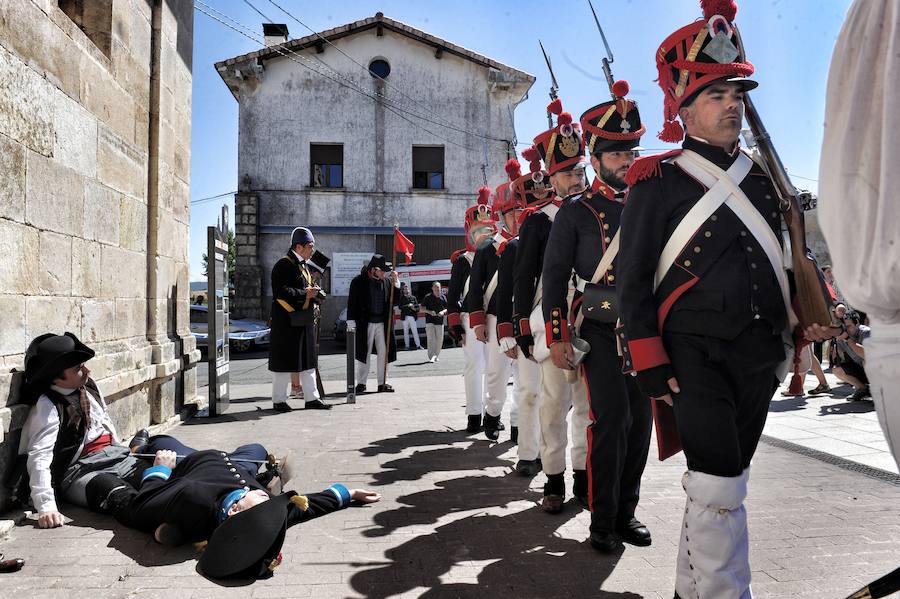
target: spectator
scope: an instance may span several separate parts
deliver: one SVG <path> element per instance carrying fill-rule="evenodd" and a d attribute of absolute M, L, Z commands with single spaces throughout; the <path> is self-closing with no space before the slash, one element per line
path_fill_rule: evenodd
<path fill-rule="evenodd" d="M 377 392 L 394 392 L 393 387 L 386 382 L 386 364 L 396 360 L 396 343 L 393 331 L 393 307 L 399 304 L 400 294 L 391 292 L 392 288 L 400 288 L 398 272 L 392 270 L 387 278 L 384 273 L 390 266 L 382 255 L 375 253 L 370 261 L 350 283 L 347 311 L 347 328 L 356 328 L 360 338 L 356 345 L 356 393 L 364 393 L 370 368 L 370 357 L 373 350 L 377 353 Z"/>
<path fill-rule="evenodd" d="M 415 341 L 416 349 L 422 349 L 418 333 L 417 322 L 419 307 L 419 303 L 412 293 L 410 287 L 405 283 L 401 283 L 401 289 L 400 308 L 404 339 L 404 348 L 408 350 L 412 349 L 409 342 L 410 330 Z"/>
<path fill-rule="evenodd" d="M 870 336 L 871 330 L 868 326 L 860 324 L 859 315 L 854 312 L 847 312 L 843 318 L 844 330 L 836 339 L 836 343 L 840 357 L 839 365 L 833 369 L 834 373 L 841 381 L 851 384 L 855 389 L 854 393 L 847 397 L 847 401 L 858 401 L 871 397 L 869 386 L 869 381 L 864 369 L 865 357 L 864 341 Z"/>
<path fill-rule="evenodd" d="M 426 335 L 428 358 L 431 363 L 438 361 L 443 342 L 444 317 L 447 312 L 447 298 L 442 294 L 441 284 L 435 280 L 432 284 L 431 293 L 426 296 L 422 301 L 422 305 L 425 310 L 426 316 Z"/>

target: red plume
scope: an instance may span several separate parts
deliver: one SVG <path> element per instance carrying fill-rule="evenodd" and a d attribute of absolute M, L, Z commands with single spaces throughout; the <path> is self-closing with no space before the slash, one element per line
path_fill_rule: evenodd
<path fill-rule="evenodd" d="M 562 113 L 563 109 L 561 100 L 557 98 L 550 103 L 547 107 L 547 111 L 555 115 L 559 115 Z"/>
<path fill-rule="evenodd" d="M 573 117 L 570 113 L 566 112 L 562 112 L 557 118 L 557 125 L 567 125 L 573 123 Z"/>
<path fill-rule="evenodd" d="M 624 98 L 629 93 L 630 89 L 629 83 L 625 80 L 618 80 L 613 84 L 612 88 L 612 92 L 616 97 L 620 98 Z"/>
<path fill-rule="evenodd" d="M 715 15 L 720 15 L 730 22 L 734 21 L 738 8 L 735 0 L 700 0 L 700 4 L 703 11 L 704 17 L 707 21 Z"/>
<path fill-rule="evenodd" d="M 521 166 L 519 162 L 514 157 L 507 162 L 505 166 L 505 170 L 510 180 L 512 181 L 518 178 L 522 175 L 521 170 Z"/>
<path fill-rule="evenodd" d="M 537 160 L 539 160 L 540 156 L 538 151 L 536 147 L 532 145 L 523 151 L 522 155 L 524 159 L 530 162 Z"/>
<path fill-rule="evenodd" d="M 490 196 L 492 191 L 490 187 L 486 186 L 479 187 L 478 193 L 477 204 L 484 205 L 488 204 Z"/>

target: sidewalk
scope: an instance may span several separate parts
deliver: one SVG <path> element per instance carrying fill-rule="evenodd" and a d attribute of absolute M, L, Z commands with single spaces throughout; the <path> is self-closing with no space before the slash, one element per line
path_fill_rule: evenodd
<path fill-rule="evenodd" d="M 461 375 L 396 378 L 397 393 L 360 395 L 355 405 L 336 405 L 332 411 L 273 413 L 267 384 L 233 385 L 231 411 L 214 421 L 184 423 L 171 431 L 189 444 L 226 449 L 256 439 L 278 454 L 290 448 L 306 458 L 295 486 L 301 491 L 316 491 L 333 482 L 374 488 L 385 496 L 379 504 L 346 510 L 290 529 L 284 548 L 284 562 L 272 578 L 237 588 L 222 587 L 196 574 L 193 548 L 163 549 L 142 533 L 122 528 L 107 518 L 72 508 L 63 511 L 75 521 L 60 529 L 39 530 L 31 520 L 17 527 L 0 544 L 0 552 L 27 560 L 23 571 L 0 575 L 3 597 L 70 597 L 79 592 L 92 598 L 365 597 L 489 597 L 504 598 L 597 597 L 670 599 L 673 593 L 675 558 L 684 500 L 679 481 L 685 465 L 682 454 L 660 463 L 653 449 L 645 472 L 639 516 L 650 527 L 655 539 L 651 548 L 628 547 L 618 556 L 601 556 L 585 542 L 590 515 L 570 501 L 564 514 L 549 517 L 538 509 L 543 475 L 531 481 L 511 474 L 516 452 L 504 432 L 498 445 L 457 429 L 465 425 L 463 385 Z M 751 533 L 751 557 L 756 597 L 842 598 L 896 566 L 900 552 L 900 486 L 763 442 L 755 460 L 748 507 Z M 327 392 L 343 391 L 341 381 L 326 381 Z M 788 410 L 776 414 L 806 418 Z"/>

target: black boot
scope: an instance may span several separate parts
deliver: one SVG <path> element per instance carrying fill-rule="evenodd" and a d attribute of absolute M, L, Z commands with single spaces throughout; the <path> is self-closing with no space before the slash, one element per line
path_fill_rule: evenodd
<path fill-rule="evenodd" d="M 547 476 L 547 481 L 544 486 L 543 495 L 544 495 L 541 506 L 542 510 L 548 513 L 555 514 L 562 512 L 565 493 L 564 473 L 560 473 Z"/>
<path fill-rule="evenodd" d="M 92 478 L 84 488 L 89 509 L 95 512 L 106 514 L 111 514 L 122 523 L 127 525 L 127 514 L 131 499 L 138 493 L 129 483 L 115 475 L 110 473 L 102 473 Z"/>
<path fill-rule="evenodd" d="M 627 543 L 638 546 L 650 546 L 652 541 L 651 534 L 647 527 L 634 517 L 626 521 L 618 523 L 616 527 L 616 531 L 622 540 Z"/>
<path fill-rule="evenodd" d="M 574 470 L 573 475 L 573 495 L 575 498 L 584 509 L 589 509 L 588 496 L 588 478 L 586 470 Z"/>
<path fill-rule="evenodd" d="M 468 415 L 467 422 L 467 426 L 466 431 L 470 433 L 476 433 L 481 431 L 482 421 L 482 417 L 480 413 L 476 415 Z"/>
<path fill-rule="evenodd" d="M 483 420 L 485 436 L 489 440 L 494 441 L 498 440 L 501 427 L 500 416 L 492 416 L 486 413 L 485 414 Z"/>
<path fill-rule="evenodd" d="M 519 430 L 517 426 L 512 426 L 510 432 L 510 439 L 512 443 L 517 444 Z"/>

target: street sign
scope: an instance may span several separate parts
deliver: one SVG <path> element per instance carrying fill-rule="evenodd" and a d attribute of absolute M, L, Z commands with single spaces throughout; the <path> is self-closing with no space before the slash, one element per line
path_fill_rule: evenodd
<path fill-rule="evenodd" d="M 221 218 L 217 226 L 207 227 L 208 246 L 207 250 L 208 304 L 208 324 L 207 357 L 209 372 L 209 383 L 208 416 L 212 417 L 225 413 L 229 404 L 229 342 L 228 338 L 229 316 L 229 285 L 227 269 L 227 259 L 229 248 L 227 239 L 228 225 L 228 207 L 223 205 Z"/>

